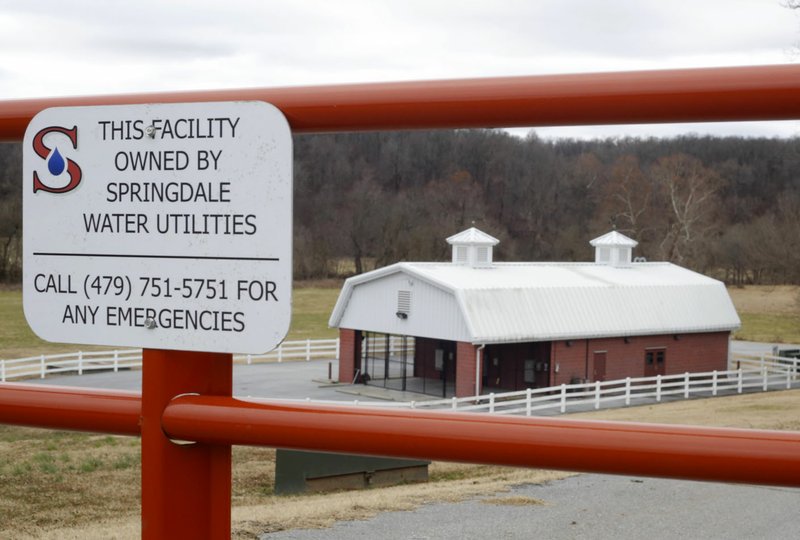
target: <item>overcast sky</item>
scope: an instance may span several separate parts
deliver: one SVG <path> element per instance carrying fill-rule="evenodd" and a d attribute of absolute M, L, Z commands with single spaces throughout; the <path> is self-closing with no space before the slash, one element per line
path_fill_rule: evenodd
<path fill-rule="evenodd" d="M 800 61 L 800 12 L 783 8 L 780 0 L 379 0 L 364 1 L 332 0 L 257 1 L 253 0 L 128 0 L 0 0 L 0 99 L 72 95 L 194 89 L 285 86 L 319 84 L 627 70 L 793 63 Z M 655 136 L 689 133 L 733 134 L 751 136 L 800 136 L 800 122 L 789 122 L 589 127 L 536 129 L 540 136 L 598 137 L 628 135 Z"/>

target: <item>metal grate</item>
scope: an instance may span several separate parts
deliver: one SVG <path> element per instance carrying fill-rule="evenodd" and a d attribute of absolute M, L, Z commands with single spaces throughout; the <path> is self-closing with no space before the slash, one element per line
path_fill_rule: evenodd
<path fill-rule="evenodd" d="M 411 291 L 405 290 L 399 290 L 397 298 L 397 313 L 409 314 L 411 305 Z"/>

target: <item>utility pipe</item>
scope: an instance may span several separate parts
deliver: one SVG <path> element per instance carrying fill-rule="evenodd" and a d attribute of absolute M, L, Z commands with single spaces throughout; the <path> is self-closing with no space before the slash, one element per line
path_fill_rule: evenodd
<path fill-rule="evenodd" d="M 140 435 L 141 398 L 140 393 L 111 390 L 101 390 L 15 383 L 1 383 L 0 388 L 0 424 L 9 424 L 45 428 L 110 433 L 124 435 Z"/>
<path fill-rule="evenodd" d="M 525 418 L 463 413 L 372 409 L 330 405 L 246 401 L 223 397 L 184 395 L 176 398 L 165 408 L 162 424 L 166 434 L 175 439 L 197 441 L 202 443 L 270 446 L 308 450 L 455 461 L 590 472 L 800 487 L 800 433 L 792 432 L 609 422 L 547 418 Z"/>
<path fill-rule="evenodd" d="M 9 100 L 0 102 L 0 141 L 21 140 L 27 125 L 35 114 L 48 107 L 216 101 L 261 100 L 274 103 L 287 118 L 294 133 L 449 128 L 581 125 L 798 119 L 800 115 L 800 65 L 780 65 L 552 75 L 296 87 L 211 90 Z"/>

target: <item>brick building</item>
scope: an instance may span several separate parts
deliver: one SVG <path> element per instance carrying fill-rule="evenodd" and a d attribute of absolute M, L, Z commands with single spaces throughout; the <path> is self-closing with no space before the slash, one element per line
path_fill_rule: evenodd
<path fill-rule="evenodd" d="M 329 323 L 340 330 L 339 381 L 353 381 L 444 396 L 467 396 L 486 392 L 551 386 L 563 383 L 726 369 L 730 332 L 741 324 L 723 283 L 670 263 L 632 261 L 632 251 L 637 243 L 614 230 L 590 242 L 596 251 L 594 263 L 494 263 L 492 249 L 499 241 L 473 227 L 447 239 L 453 248 L 451 263 L 397 263 L 346 280 Z"/>

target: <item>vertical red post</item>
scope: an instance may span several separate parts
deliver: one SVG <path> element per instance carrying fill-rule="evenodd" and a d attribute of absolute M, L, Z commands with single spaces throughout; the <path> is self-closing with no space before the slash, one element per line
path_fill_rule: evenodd
<path fill-rule="evenodd" d="M 174 538 L 230 538 L 231 486 L 231 446 L 173 442 L 166 437 L 162 429 L 162 414 L 167 405 L 177 395 L 188 394 L 232 396 L 232 354 L 157 350 L 145 349 L 143 353 L 142 412 L 141 424 L 142 442 L 142 539 L 147 540 Z"/>

